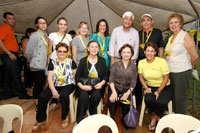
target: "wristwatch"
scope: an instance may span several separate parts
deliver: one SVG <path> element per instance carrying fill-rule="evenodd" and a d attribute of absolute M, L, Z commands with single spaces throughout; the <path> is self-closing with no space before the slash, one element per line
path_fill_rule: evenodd
<path fill-rule="evenodd" d="M 160 95 L 161 91 L 161 90 L 158 89 L 157 91 L 158 91 Z"/>

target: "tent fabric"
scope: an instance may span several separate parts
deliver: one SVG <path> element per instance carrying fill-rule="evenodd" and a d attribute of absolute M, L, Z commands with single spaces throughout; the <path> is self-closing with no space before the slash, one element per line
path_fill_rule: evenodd
<path fill-rule="evenodd" d="M 168 28 L 167 19 L 170 14 L 175 12 L 183 15 L 185 23 L 191 22 L 195 20 L 200 14 L 200 0 L 0 0 L 0 15 L 1 19 L 4 12 L 9 11 L 15 13 L 16 22 L 15 31 L 18 33 L 24 33 L 27 27 L 34 27 L 34 21 L 37 16 L 42 16 L 46 18 L 48 22 L 48 32 L 57 31 L 57 25 L 56 25 L 58 17 L 66 17 L 69 23 L 68 30 L 76 30 L 81 20 L 88 22 L 91 35 L 95 30 L 97 21 L 102 18 L 106 19 L 108 21 L 110 29 L 110 34 L 112 31 L 112 29 L 122 24 L 121 15 L 126 11 L 130 11 L 134 13 L 135 17 L 133 24 L 134 27 L 139 30 L 141 29 L 141 16 L 145 13 L 150 13 L 153 17 L 154 27 L 158 28 L 164 31 Z M 3 24 L 2 18 L 0 23 Z"/>

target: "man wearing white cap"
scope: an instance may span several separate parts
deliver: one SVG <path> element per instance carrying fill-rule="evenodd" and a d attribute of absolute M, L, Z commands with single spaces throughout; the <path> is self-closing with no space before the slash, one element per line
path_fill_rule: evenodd
<path fill-rule="evenodd" d="M 123 25 L 115 28 L 112 33 L 109 46 L 109 54 L 111 58 L 111 66 L 115 63 L 113 62 L 119 61 L 117 60 L 121 58 L 120 57 L 118 53 L 119 49 L 125 44 L 129 44 L 133 46 L 134 52 L 134 54 L 132 58 L 131 57 L 132 62 L 134 62 L 136 61 L 138 57 L 139 47 L 139 36 L 138 31 L 134 28 L 131 27 L 134 19 L 134 16 L 132 12 L 128 11 L 124 13 L 122 17 L 123 19 L 122 18 Z"/>
<path fill-rule="evenodd" d="M 150 14 L 144 14 L 143 16 L 142 14 L 141 20 L 141 24 L 143 29 L 140 31 L 139 32 L 140 43 L 139 54 L 139 60 L 145 58 L 144 52 L 143 49 L 146 43 L 149 42 L 153 42 L 158 45 L 159 50 L 158 55 L 159 53 L 159 57 L 163 57 L 164 46 L 162 33 L 159 29 L 153 28 L 153 22 L 152 15 Z"/>
<path fill-rule="evenodd" d="M 137 63 L 140 60 L 145 58 L 144 51 L 143 49 L 146 43 L 149 42 L 153 42 L 158 45 L 159 51 L 158 53 L 160 57 L 163 57 L 163 52 L 164 48 L 163 37 L 161 31 L 159 29 L 153 28 L 153 24 L 152 15 L 150 14 L 143 14 L 141 18 L 141 24 L 143 29 L 140 31 L 139 32 L 139 38 L 140 42 L 139 53 Z M 136 102 L 137 108 L 139 108 L 142 100 L 142 86 L 140 82 L 139 78 L 138 78 L 136 86 L 134 91 L 136 96 Z"/>

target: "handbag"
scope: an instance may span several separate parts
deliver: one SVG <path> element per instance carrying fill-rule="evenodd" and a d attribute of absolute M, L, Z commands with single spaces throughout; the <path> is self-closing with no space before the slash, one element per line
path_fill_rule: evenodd
<path fill-rule="evenodd" d="M 138 120 L 138 113 L 133 104 L 132 92 L 130 88 L 131 96 L 130 110 L 129 111 L 124 118 L 123 118 L 126 125 L 126 126 L 134 128 L 137 126 Z"/>
<path fill-rule="evenodd" d="M 101 82 L 101 79 L 99 78 L 80 78 L 79 82 L 80 81 L 83 85 L 89 85 L 93 87 L 97 84 Z"/>

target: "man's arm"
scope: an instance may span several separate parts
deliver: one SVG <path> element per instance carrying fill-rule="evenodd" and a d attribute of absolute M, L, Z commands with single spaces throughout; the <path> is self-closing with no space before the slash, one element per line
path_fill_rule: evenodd
<path fill-rule="evenodd" d="M 34 49 L 35 49 L 38 42 L 38 39 L 36 35 L 35 34 L 35 33 L 31 35 L 28 42 L 26 48 L 26 50 L 25 54 L 29 61 L 30 60 L 31 60 L 33 53 Z"/>
<path fill-rule="evenodd" d="M 161 57 L 162 58 L 164 54 L 164 46 L 162 33 L 159 29 L 159 33 L 160 31 L 159 35 L 160 34 L 159 38 L 158 43 L 159 50 L 158 53 L 159 57 Z"/>
<path fill-rule="evenodd" d="M 139 52 L 139 36 L 138 31 L 135 35 L 135 43 L 133 45 L 134 54 L 132 58 L 130 59 L 135 62 L 137 60 Z"/>
<path fill-rule="evenodd" d="M 111 35 L 109 46 L 109 52 L 108 52 L 111 58 L 111 67 L 113 65 L 115 60 L 114 57 L 114 48 L 116 39 L 115 35 L 116 37 L 115 32 L 115 31 L 114 29 Z"/>
<path fill-rule="evenodd" d="M 11 54 L 13 53 L 9 51 L 5 46 L 1 38 L 0 40 L 0 50 L 1 48 L 4 52 L 4 53 L 8 54 L 11 60 L 16 60 L 18 58 L 13 54 Z"/>

